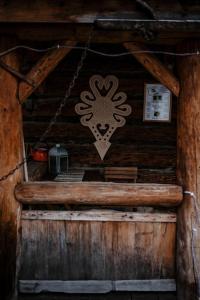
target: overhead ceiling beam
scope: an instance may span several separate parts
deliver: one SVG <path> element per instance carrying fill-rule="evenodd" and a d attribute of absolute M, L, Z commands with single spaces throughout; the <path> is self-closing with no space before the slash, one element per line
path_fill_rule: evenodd
<path fill-rule="evenodd" d="M 144 51 L 148 50 L 139 44 L 135 43 L 124 43 L 125 48 L 130 51 L 137 60 L 154 76 L 157 80 L 168 88 L 174 95 L 178 96 L 179 94 L 180 89 L 180 85 L 178 80 L 170 70 L 164 65 L 154 56 L 152 54 L 146 53 Z"/>
<path fill-rule="evenodd" d="M 160 18 L 156 20 L 139 19 L 128 17 L 111 18 L 107 17 L 99 18 L 94 22 L 98 28 L 110 30 L 137 30 L 141 28 L 151 31 L 166 31 L 187 32 L 200 32 L 200 24 L 199 13 L 187 16 L 183 19 L 174 17 L 175 16 L 169 14 L 167 19 L 166 17 L 162 19 L 162 16 L 157 16 Z"/>
<path fill-rule="evenodd" d="M 23 103 L 39 86 L 55 68 L 62 59 L 69 53 L 76 44 L 76 42 L 74 41 L 67 41 L 61 44 L 72 48 L 60 48 L 50 51 L 43 56 L 29 72 L 26 76 L 26 80 L 29 81 L 33 82 L 33 85 L 31 85 L 26 82 L 21 82 L 19 85 L 19 101 Z"/>

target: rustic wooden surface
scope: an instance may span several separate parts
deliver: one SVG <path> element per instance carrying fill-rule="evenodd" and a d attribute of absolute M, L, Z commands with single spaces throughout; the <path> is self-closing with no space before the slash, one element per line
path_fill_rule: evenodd
<path fill-rule="evenodd" d="M 70 166 L 75 167 L 81 167 L 124 166 L 132 166 L 138 167 L 138 181 L 145 182 L 175 183 L 176 151 L 176 99 L 173 97 L 172 114 L 172 122 L 165 124 L 161 123 L 157 124 L 142 121 L 143 117 L 144 82 L 155 82 L 155 80 L 132 55 L 119 58 L 106 58 L 89 53 L 82 70 L 76 86 L 72 91 L 72 94 L 56 123 L 53 127 L 47 138 L 47 142 L 51 145 L 54 143 L 64 143 L 69 153 Z M 98 70 L 103 77 L 111 73 L 119 78 L 119 89 L 124 91 L 127 95 L 127 102 L 132 108 L 133 113 L 127 118 L 127 123 L 123 128 L 119 128 L 113 135 L 111 139 L 112 144 L 102 163 L 93 144 L 95 140 L 89 129 L 85 127 L 81 126 L 79 119 L 75 112 L 74 107 L 80 100 L 80 93 L 88 88 L 88 80 Z M 36 142 L 47 127 L 49 121 L 59 104 L 72 77 L 81 53 L 82 52 L 73 49 L 62 62 L 49 76 L 34 95 L 34 100 L 29 102 L 24 110 L 24 132 L 26 141 L 32 143 Z M 122 46 L 102 45 L 91 44 L 92 48 L 106 52 L 123 52 L 126 50 Z M 39 55 L 32 56 L 25 52 L 23 66 L 25 74 L 40 57 Z"/>
<path fill-rule="evenodd" d="M 54 292 L 70 294 L 105 294 L 112 291 L 145 292 L 176 292 L 176 283 L 174 279 L 155 279 L 151 280 L 77 280 L 70 281 L 54 280 L 19 280 L 19 289 L 20 293 L 24 293 L 37 294 L 47 292 Z"/>
<path fill-rule="evenodd" d="M 60 48 L 62 49 L 57 49 L 47 52 L 36 64 L 29 72 L 26 76 L 26 78 L 34 82 L 34 86 L 32 86 L 25 82 L 24 81 L 20 82 L 19 87 L 19 98 L 21 102 L 23 102 L 31 95 L 34 90 L 38 88 L 38 87 L 54 69 L 58 64 L 72 49 L 68 48 Z M 71 41 L 67 41 L 62 44 L 70 47 L 74 47 L 76 44 L 76 42 Z"/>
<path fill-rule="evenodd" d="M 196 220 L 196 212 L 199 214 L 200 192 L 200 140 L 199 138 L 200 122 L 199 116 L 200 112 L 200 87 L 199 83 L 200 69 L 200 59 L 197 55 L 179 60 L 179 73 L 182 88 L 179 101 L 178 116 L 178 146 L 177 151 L 178 155 L 177 168 L 177 178 L 179 183 L 183 186 L 184 190 L 194 193 L 196 200 L 189 195 L 185 195 L 183 204 L 178 211 L 177 254 L 177 271 L 178 293 L 178 299 L 184 299 L 186 300 L 195 299 L 195 293 L 200 297 L 200 286 L 195 281 L 200 279 L 195 277 L 200 273 L 199 249 L 200 238 L 199 225 Z M 187 51 L 195 51 L 195 49 L 199 49 L 199 42 L 195 43 L 196 42 L 183 45 Z M 197 231 L 193 233 L 192 226 L 196 227 Z M 194 240 L 194 246 L 191 245 L 192 239 Z M 197 212 L 195 206 L 195 200 L 197 207 Z M 191 254 L 193 250 L 195 254 Z"/>
<path fill-rule="evenodd" d="M 68 183 L 58 182 L 52 182 L 29 182 L 16 186 L 15 193 L 16 199 L 22 203 L 31 204 L 82 204 L 105 205 L 116 205 L 149 206 L 164 206 L 168 207 L 172 206 L 176 206 L 181 203 L 183 197 L 181 186 L 162 184 L 142 184 L 120 183 L 121 184 L 110 182 L 72 182 Z"/>
<path fill-rule="evenodd" d="M 86 221 L 112 221 L 135 222 L 145 222 L 150 223 L 148 222 L 160 223 L 164 222 L 165 223 L 176 223 L 176 213 L 147 213 L 127 212 L 108 209 L 90 209 L 92 210 L 72 211 L 51 211 L 45 210 L 47 211 L 39 210 L 23 210 L 21 218 L 23 220 L 51 220 Z"/>
<path fill-rule="evenodd" d="M 55 294 L 27 295 L 29 294 L 24 295 L 20 294 L 18 300 L 148 300 L 176 300 L 176 294 L 174 293 L 146 293 L 148 292 L 142 293 L 133 293 L 129 292 L 123 293 L 119 293 L 114 292 L 116 293 L 110 293 L 102 295 L 96 295 L 98 294 L 90 295 L 77 295 Z"/>
<path fill-rule="evenodd" d="M 140 45 L 135 43 L 124 43 L 124 46 L 131 52 L 137 52 L 132 54 L 158 81 L 164 85 L 173 93 L 177 96 L 179 95 L 180 87 L 179 81 L 169 69 L 159 61 L 156 57 L 151 54 L 145 53 L 136 53 L 140 51 L 145 51 L 146 49 Z"/>
<path fill-rule="evenodd" d="M 175 278 L 175 253 L 176 223 L 132 222 L 116 222 L 74 221 L 28 220 L 22 220 L 22 250 L 20 280 L 117 280 L 140 279 L 171 279 Z"/>
<path fill-rule="evenodd" d="M 13 294 L 15 287 L 16 260 L 18 252 L 17 245 L 18 233 L 20 217 L 20 204 L 15 200 L 14 193 L 14 186 L 22 180 L 22 175 L 21 170 L 17 170 L 14 175 L 10 176 L 7 180 L 0 182 L 0 271 L 0 280 L 1 284 L 0 290 L 0 294 L 3 299 Z M 16 97 L 18 85 L 15 77 L 0 67 L 0 121 L 1 125 L 0 136 L 0 177 L 7 174 L 11 169 L 15 168 L 18 163 L 22 161 L 22 120 L 21 107 Z M 16 55 L 12 53 L 3 58 L 4 62 L 16 69 L 18 69 L 19 65 Z M 0 51 L 2 51 L 13 45 L 9 39 L 1 38 L 0 43 Z"/>

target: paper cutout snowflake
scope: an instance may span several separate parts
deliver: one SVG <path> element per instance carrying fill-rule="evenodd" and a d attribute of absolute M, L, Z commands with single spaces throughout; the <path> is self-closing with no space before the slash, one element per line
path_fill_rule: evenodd
<path fill-rule="evenodd" d="M 79 103 L 75 106 L 75 110 L 77 114 L 81 115 L 81 124 L 84 126 L 88 126 L 92 132 L 96 140 L 94 144 L 102 160 L 103 160 L 111 144 L 109 141 L 112 135 L 118 127 L 121 127 L 125 125 L 126 121 L 124 117 L 130 115 L 131 111 L 131 107 L 127 104 L 123 104 L 127 98 L 126 94 L 123 92 L 117 92 L 119 81 L 117 77 L 113 75 L 109 75 L 104 78 L 99 75 L 94 75 L 90 78 L 89 83 L 91 91 L 83 91 L 80 96 L 80 97 L 83 102 Z"/>

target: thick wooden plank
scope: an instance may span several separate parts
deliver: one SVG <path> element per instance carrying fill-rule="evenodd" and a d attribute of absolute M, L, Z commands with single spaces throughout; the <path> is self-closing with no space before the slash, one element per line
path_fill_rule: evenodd
<path fill-rule="evenodd" d="M 22 220 L 22 248 L 20 280 L 122 280 L 145 279 L 166 279 L 175 277 L 175 255 L 176 227 L 176 223 L 150 222 L 127 222 L 121 221 L 117 222 L 107 221 L 83 221 L 49 220 Z"/>
<path fill-rule="evenodd" d="M 68 300 L 147 300 L 145 299 L 152 300 L 176 300 L 176 292 L 111 292 L 107 294 L 75 294 L 62 294 L 54 293 L 48 294 L 50 293 L 34 294 L 20 294 L 18 298 L 18 300 Z"/>
<path fill-rule="evenodd" d="M 59 48 L 61 49 L 56 49 L 49 52 L 42 57 L 38 62 L 30 71 L 27 75 L 26 78 L 33 81 L 34 83 L 34 87 L 29 85 L 25 82 L 21 82 L 19 86 L 19 98 L 21 102 L 24 102 L 39 85 L 45 80 L 49 73 L 53 71 L 54 69 L 58 64 L 72 49 L 68 48 Z M 67 41 L 62 45 L 73 47 L 77 44 L 73 41 Z"/>
<path fill-rule="evenodd" d="M 0 294 L 2 299 L 7 299 L 13 294 L 15 287 L 16 263 L 18 252 L 17 244 L 18 238 L 18 233 L 20 218 L 20 206 L 14 196 L 14 188 L 16 184 L 23 180 L 22 170 L 20 167 L 16 172 L 7 179 L 0 182 L 0 283 L 1 281 Z M 0 121 L 1 125 L 0 134 L 0 177 L 1 177 L 7 174 L 16 167 L 16 165 L 22 161 L 22 120 L 21 107 L 16 97 L 17 93 L 18 85 L 16 78 L 8 72 L 1 68 L 0 69 Z M 16 54 L 12 53 L 13 54 L 6 55 L 3 59 L 4 62 L 17 70 L 19 67 L 19 62 Z M 0 37 L 0 51 L 4 51 L 6 49 L 13 46 L 14 40 L 12 39 Z"/>
<path fill-rule="evenodd" d="M 157 222 L 155 223 L 165 222 L 176 223 L 176 213 L 143 213 L 127 212 L 123 212 L 112 210 L 107 210 L 97 209 L 99 210 L 91 209 L 93 210 L 73 211 L 54 211 L 30 210 L 26 211 L 26 210 L 22 211 L 22 215 L 21 220 L 55 220 L 78 221 L 109 221 L 138 222 Z"/>
<path fill-rule="evenodd" d="M 120 280 L 115 282 L 115 290 L 118 291 L 137 291 L 137 292 L 141 291 L 146 292 L 157 292 L 176 291 L 176 284 L 174 279 L 158 279 L 156 280 Z"/>
<path fill-rule="evenodd" d="M 181 203 L 183 195 L 182 194 L 182 188 L 176 185 L 148 184 L 136 184 L 122 183 L 119 185 L 118 183 L 86 182 L 57 183 L 53 182 L 28 182 L 17 186 L 15 190 L 15 195 L 18 201 L 27 204 L 59 204 L 57 203 L 70 204 L 118 205 L 147 206 L 157 205 L 166 206 L 175 206 Z"/>
<path fill-rule="evenodd" d="M 199 222 L 196 218 L 199 216 L 200 194 L 200 141 L 199 137 L 200 123 L 199 115 L 200 113 L 200 85 L 198 79 L 200 75 L 200 60 L 198 56 L 191 56 L 180 59 L 178 66 L 181 84 L 182 87 L 178 107 L 178 134 L 177 138 L 178 142 L 177 147 L 177 178 L 179 183 L 183 186 L 185 191 L 189 191 L 190 193 L 194 193 L 194 197 L 189 194 L 185 194 L 184 201 L 178 211 L 177 252 L 177 273 L 178 299 L 181 300 L 183 299 L 188 300 L 197 298 L 198 300 L 200 297 L 200 288 L 199 275 L 200 271 L 199 258 L 199 245 L 200 241 Z M 181 51 L 191 51 L 193 52 L 199 49 L 199 41 L 192 41 L 181 45 Z M 193 227 L 198 229 L 197 231 L 193 231 Z"/>
<path fill-rule="evenodd" d="M 172 291 L 170 292 L 176 291 L 176 287 L 175 280 L 171 279 L 162 279 L 158 280 L 130 280 L 112 281 L 106 280 L 108 281 L 98 281 L 94 280 L 82 281 L 58 281 L 54 280 L 50 281 L 42 280 L 19 280 L 19 291 L 22 293 L 31 293 L 35 294 L 45 292 L 71 293 L 77 294 L 88 293 L 107 293 L 111 291 L 135 291 L 140 292 L 138 291 L 153 292 L 166 292 Z"/>
<path fill-rule="evenodd" d="M 124 46 L 131 52 L 136 52 L 132 54 L 155 78 L 169 89 L 174 95 L 178 96 L 179 94 L 180 89 L 180 85 L 178 80 L 167 67 L 162 64 L 157 58 L 152 55 L 148 53 L 139 53 L 141 50 L 141 52 L 147 50 L 140 45 L 135 43 L 124 43 Z"/>

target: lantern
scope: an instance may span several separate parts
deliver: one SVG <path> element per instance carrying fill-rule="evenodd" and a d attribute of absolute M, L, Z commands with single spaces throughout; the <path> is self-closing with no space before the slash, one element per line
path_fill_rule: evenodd
<path fill-rule="evenodd" d="M 60 146 L 60 144 L 57 144 L 49 150 L 49 172 L 52 177 L 54 177 L 58 175 L 59 174 L 67 173 L 68 172 L 69 164 L 68 156 L 68 152 L 65 148 Z"/>

